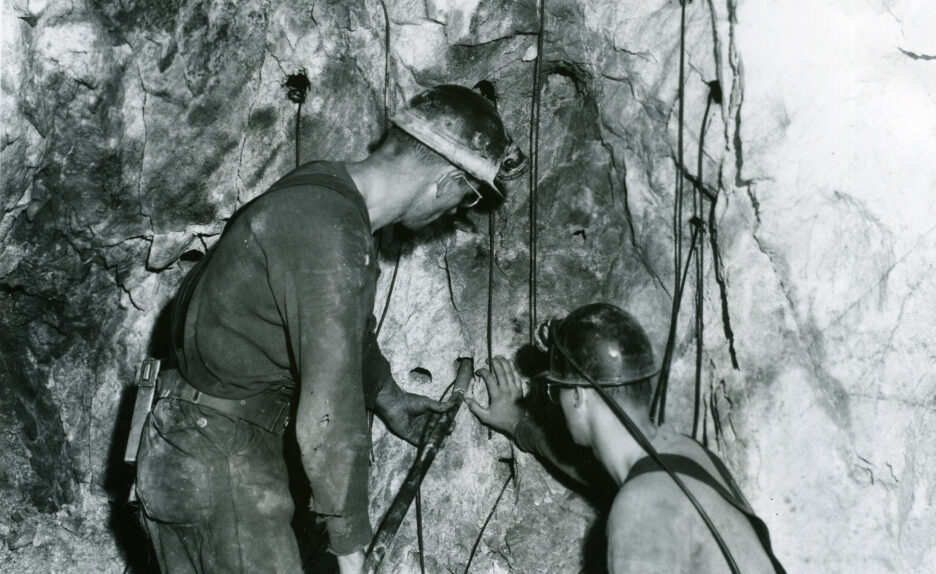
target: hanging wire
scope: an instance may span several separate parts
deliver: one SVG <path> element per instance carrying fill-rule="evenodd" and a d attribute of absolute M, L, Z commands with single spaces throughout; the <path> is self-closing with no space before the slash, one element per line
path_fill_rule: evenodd
<path fill-rule="evenodd" d="M 397 248 L 394 267 L 392 272 L 391 279 L 387 294 L 379 320 L 375 330 L 375 338 L 379 336 L 388 312 L 392 293 L 393 293 L 398 274 L 402 252 L 402 243 Z"/>
<path fill-rule="evenodd" d="M 708 226 L 709 236 L 712 254 L 712 266 L 716 282 L 719 286 L 724 334 L 729 346 L 729 352 L 733 368 L 739 371 L 739 366 L 734 345 L 734 335 L 731 327 L 727 296 L 727 286 L 722 274 L 720 257 L 717 240 L 717 234 L 715 212 L 717 204 L 718 194 L 710 199 Z M 719 105 L 723 103 L 723 93 L 719 80 L 713 80 L 708 82 L 710 102 Z M 701 189 L 702 182 L 700 174 L 699 185 Z"/>
<path fill-rule="evenodd" d="M 389 99 L 390 67 L 391 62 L 390 41 L 390 21 L 388 11 L 385 0 L 380 0 L 385 22 L 384 39 L 384 50 L 385 54 L 384 69 L 383 104 L 383 120 L 384 134 L 390 129 Z M 402 245 L 399 245 L 397 251 L 395 262 L 390 284 L 378 324 L 375 330 L 375 336 L 379 336 L 382 327 L 388 311 L 391 298 L 394 288 L 399 268 L 402 251 Z"/>
<path fill-rule="evenodd" d="M 390 21 L 388 11 L 384 0 L 380 0 L 385 20 L 384 41 L 385 62 L 383 94 L 383 118 L 384 134 L 388 131 L 390 126 L 389 107 L 389 90 L 391 57 L 390 48 Z M 375 340 L 379 335 L 388 312 L 391 299 L 399 269 L 402 252 L 402 244 L 398 245 L 394 267 L 381 315 L 375 330 Z M 368 414 L 368 431 L 372 430 L 374 414 L 371 410 Z M 375 457 L 371 446 L 371 461 Z M 383 230 L 384 235 L 391 230 Z"/>
<path fill-rule="evenodd" d="M 540 77 L 542 68 L 545 22 L 545 8 L 546 0 L 539 0 L 539 22 L 537 44 L 537 55 L 534 67 L 533 90 L 531 109 L 530 136 L 529 209 L 530 228 L 529 233 L 530 268 L 529 277 L 529 339 L 531 344 L 535 344 L 536 312 L 537 289 L 536 285 L 537 253 L 536 241 L 537 229 L 538 154 L 540 107 Z M 493 210 L 489 215 L 489 240 L 490 244 L 487 349 L 489 360 L 493 358 L 493 293 L 495 233 L 495 221 Z M 498 506 L 510 482 L 515 479 L 515 465 L 512 458 L 508 462 L 510 471 L 473 544 L 463 574 L 468 573 L 484 533 Z"/>
<path fill-rule="evenodd" d="M 304 69 L 294 74 L 288 75 L 283 85 L 287 90 L 287 98 L 292 102 L 297 104 L 297 109 L 295 123 L 295 164 L 297 168 L 300 164 L 301 134 L 301 115 L 302 105 L 305 101 L 308 92 L 311 88 L 311 83 Z"/>
<path fill-rule="evenodd" d="M 493 208 L 489 213 L 489 250 L 488 273 L 487 315 L 487 339 L 486 337 L 488 363 L 492 366 L 493 356 L 493 328 L 494 286 L 495 256 L 495 214 Z"/>
<path fill-rule="evenodd" d="M 509 473 L 501 488 L 497 497 L 481 528 L 479 533 L 475 540 L 469 555 L 463 574 L 468 574 L 472 562 L 487 526 L 493 517 L 498 506 L 510 482 L 515 478 L 514 467 L 513 463 L 508 463 L 509 469 Z"/>
<path fill-rule="evenodd" d="M 494 279 L 495 257 L 495 213 L 493 209 L 488 213 L 489 231 L 489 250 L 488 273 L 487 314 L 487 323 L 486 340 L 488 365 L 493 365 L 493 320 L 494 298 Z M 492 428 L 488 428 L 487 433 L 488 440 L 492 440 L 493 436 Z"/>
<path fill-rule="evenodd" d="M 674 245 L 674 292 L 669 331 L 657 385 L 651 404 L 651 419 L 659 425 L 665 423 L 665 407 L 670 368 L 675 342 L 681 297 L 680 291 L 682 258 L 682 219 L 684 179 L 682 172 L 683 162 L 684 114 L 685 50 L 686 24 L 686 8 L 687 0 L 680 0 L 681 6 L 679 75 L 678 86 L 678 142 L 676 176 L 676 187 L 673 218 Z"/>
<path fill-rule="evenodd" d="M 696 343 L 695 386 L 694 398 L 693 427 L 692 435 L 696 440 L 700 439 L 700 432 L 704 431 L 705 421 L 701 421 L 703 428 L 700 429 L 700 412 L 703 404 L 702 399 L 702 365 L 704 318 L 703 298 L 704 280 L 704 241 L 699 236 L 696 257 L 696 276 L 695 321 Z M 701 125 L 697 155 L 697 163 L 696 184 L 693 189 L 693 216 L 699 223 L 698 227 L 700 235 L 704 233 L 704 217 L 703 206 L 704 196 L 702 186 L 703 181 L 704 149 L 705 138 L 709 114 L 713 100 L 713 93 L 710 88 Z"/>
<path fill-rule="evenodd" d="M 541 90 L 540 83 L 544 53 L 545 6 L 547 0 L 539 0 L 539 22 L 537 42 L 537 54 L 534 66 L 533 89 L 531 108 L 530 143 L 529 200 L 529 218 L 530 222 L 529 239 L 529 261 L 530 265 L 529 276 L 529 340 L 530 344 L 535 344 L 535 331 L 537 323 L 537 212 L 538 186 L 538 152 L 541 99 L 540 94 Z"/>

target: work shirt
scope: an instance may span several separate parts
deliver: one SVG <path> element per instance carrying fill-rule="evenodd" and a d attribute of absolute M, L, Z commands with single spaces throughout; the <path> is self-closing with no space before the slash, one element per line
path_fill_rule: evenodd
<path fill-rule="evenodd" d="M 314 404 L 306 413 L 314 418 L 312 443 L 303 448 L 304 465 L 309 471 L 313 511 L 330 517 L 328 524 L 332 552 L 343 555 L 367 545 L 372 537 L 368 516 L 369 434 L 365 407 L 373 407 L 376 394 L 391 374 L 374 336 L 373 306 L 378 268 L 370 221 L 364 200 L 342 163 L 314 162 L 302 165 L 234 215 L 217 244 L 203 261 L 188 301 L 181 301 L 185 326 L 179 338 L 179 371 L 192 386 L 212 396 L 239 399 L 265 392 L 281 392 L 298 397 L 298 389 L 310 392 Z"/>

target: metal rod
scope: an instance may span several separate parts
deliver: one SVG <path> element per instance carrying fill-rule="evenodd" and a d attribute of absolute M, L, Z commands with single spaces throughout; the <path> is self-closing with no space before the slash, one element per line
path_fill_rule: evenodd
<path fill-rule="evenodd" d="M 406 515 L 423 479 L 440 448 L 452 425 L 473 377 L 473 359 L 463 357 L 459 362 L 452 395 L 454 404 L 450 410 L 434 415 L 427 424 L 431 426 L 427 437 L 421 446 L 414 462 L 398 493 L 387 512 L 373 539 L 365 561 L 365 572 L 372 574 L 376 573 L 391 545 L 398 529 Z"/>
<path fill-rule="evenodd" d="M 534 64 L 533 92 L 531 106 L 530 144 L 529 199 L 529 262 L 530 266 L 529 275 L 529 341 L 532 345 L 535 341 L 535 332 L 537 325 L 537 213 L 538 191 L 538 150 L 540 121 L 541 93 L 540 77 L 542 73 L 542 65 L 544 53 L 545 8 L 546 0 L 539 0 L 539 25 L 537 37 L 537 55 Z"/>

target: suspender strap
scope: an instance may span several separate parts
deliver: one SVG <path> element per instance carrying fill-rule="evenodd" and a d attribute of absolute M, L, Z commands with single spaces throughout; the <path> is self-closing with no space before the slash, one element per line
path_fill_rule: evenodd
<path fill-rule="evenodd" d="M 675 472 L 696 479 L 706 484 L 713 489 L 724 499 L 744 513 L 749 513 L 745 507 L 741 507 L 733 493 L 728 490 L 717 481 L 700 465 L 695 461 L 685 456 L 661 453 L 659 457 Z M 637 461 L 631 469 L 625 482 L 629 481 L 643 474 L 663 470 L 652 458 L 646 457 Z"/>
<path fill-rule="evenodd" d="M 704 449 L 728 487 L 727 489 L 696 461 L 682 455 L 666 454 L 660 454 L 661 460 L 675 472 L 696 479 L 712 488 L 726 501 L 742 513 L 748 519 L 777 574 L 786 574 L 785 570 L 773 552 L 767 526 L 760 518 L 756 516 L 722 461 L 707 449 Z M 646 457 L 637 461 L 632 467 L 624 483 L 644 474 L 663 470 L 652 458 Z"/>
<path fill-rule="evenodd" d="M 206 254 L 202 257 L 184 278 L 179 290 L 172 304 L 170 324 L 172 348 L 176 361 L 177 369 L 186 370 L 184 363 L 184 356 L 181 351 L 184 345 L 184 325 L 190 300 L 197 284 L 203 274 L 213 250 L 208 250 Z"/>
<path fill-rule="evenodd" d="M 274 184 L 267 193 L 273 190 L 297 186 L 310 186 L 327 188 L 352 201 L 365 222 L 369 222 L 369 215 L 356 189 L 351 187 L 346 180 L 330 174 L 318 172 L 304 172 L 297 170 L 285 176 Z"/>

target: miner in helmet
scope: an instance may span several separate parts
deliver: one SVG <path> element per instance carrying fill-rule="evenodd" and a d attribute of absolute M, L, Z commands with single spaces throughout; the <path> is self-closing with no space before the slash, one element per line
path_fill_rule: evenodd
<path fill-rule="evenodd" d="M 372 233 L 395 222 L 414 229 L 497 193 L 497 178 L 520 169 L 522 162 L 494 106 L 482 95 L 462 86 L 441 85 L 416 95 L 397 115 L 382 144 L 361 162 L 306 162 L 234 214 L 216 244 L 186 277 L 172 307 L 172 336 L 177 368 L 160 373 L 157 400 L 143 430 L 137 470 L 137 491 L 161 570 L 165 572 L 301 572 L 299 548 L 290 524 L 294 512 L 284 460 L 282 435 L 288 424 L 295 429 L 302 465 L 312 490 L 311 509 L 326 519 L 331 552 L 337 555 L 341 572 L 359 574 L 372 533 L 368 519 L 369 433 L 366 413 L 373 410 L 394 434 L 415 444 L 428 415 L 447 406 L 423 396 L 404 392 L 396 383 L 375 339 L 373 309 L 378 266 Z"/>
<path fill-rule="evenodd" d="M 549 354 L 549 369 L 536 379 L 548 399 L 559 407 L 569 435 L 574 443 L 591 451 L 577 455 L 581 460 L 593 454 L 617 489 L 608 519 L 608 570 L 612 573 L 718 573 L 736 571 L 747 573 L 784 572 L 773 554 L 766 526 L 753 512 L 721 460 L 701 444 L 666 425 L 657 427 L 650 419 L 651 380 L 659 371 L 647 333 L 633 316 L 612 304 L 594 303 L 577 309 L 564 318 L 541 325 L 537 332 L 540 346 Z M 488 389 L 489 403 L 487 409 L 469 398 L 469 407 L 481 422 L 513 439 L 521 450 L 537 455 L 552 466 L 582 482 L 600 483 L 557 447 L 562 437 L 552 437 L 524 405 L 523 383 L 515 367 L 503 357 L 494 358 L 490 369 L 479 370 Z M 715 535 L 685 494 L 654 458 L 648 457 L 640 437 L 648 441 L 663 463 L 682 480 L 714 525 Z M 713 536 L 720 536 L 729 552 L 725 553 Z"/>

